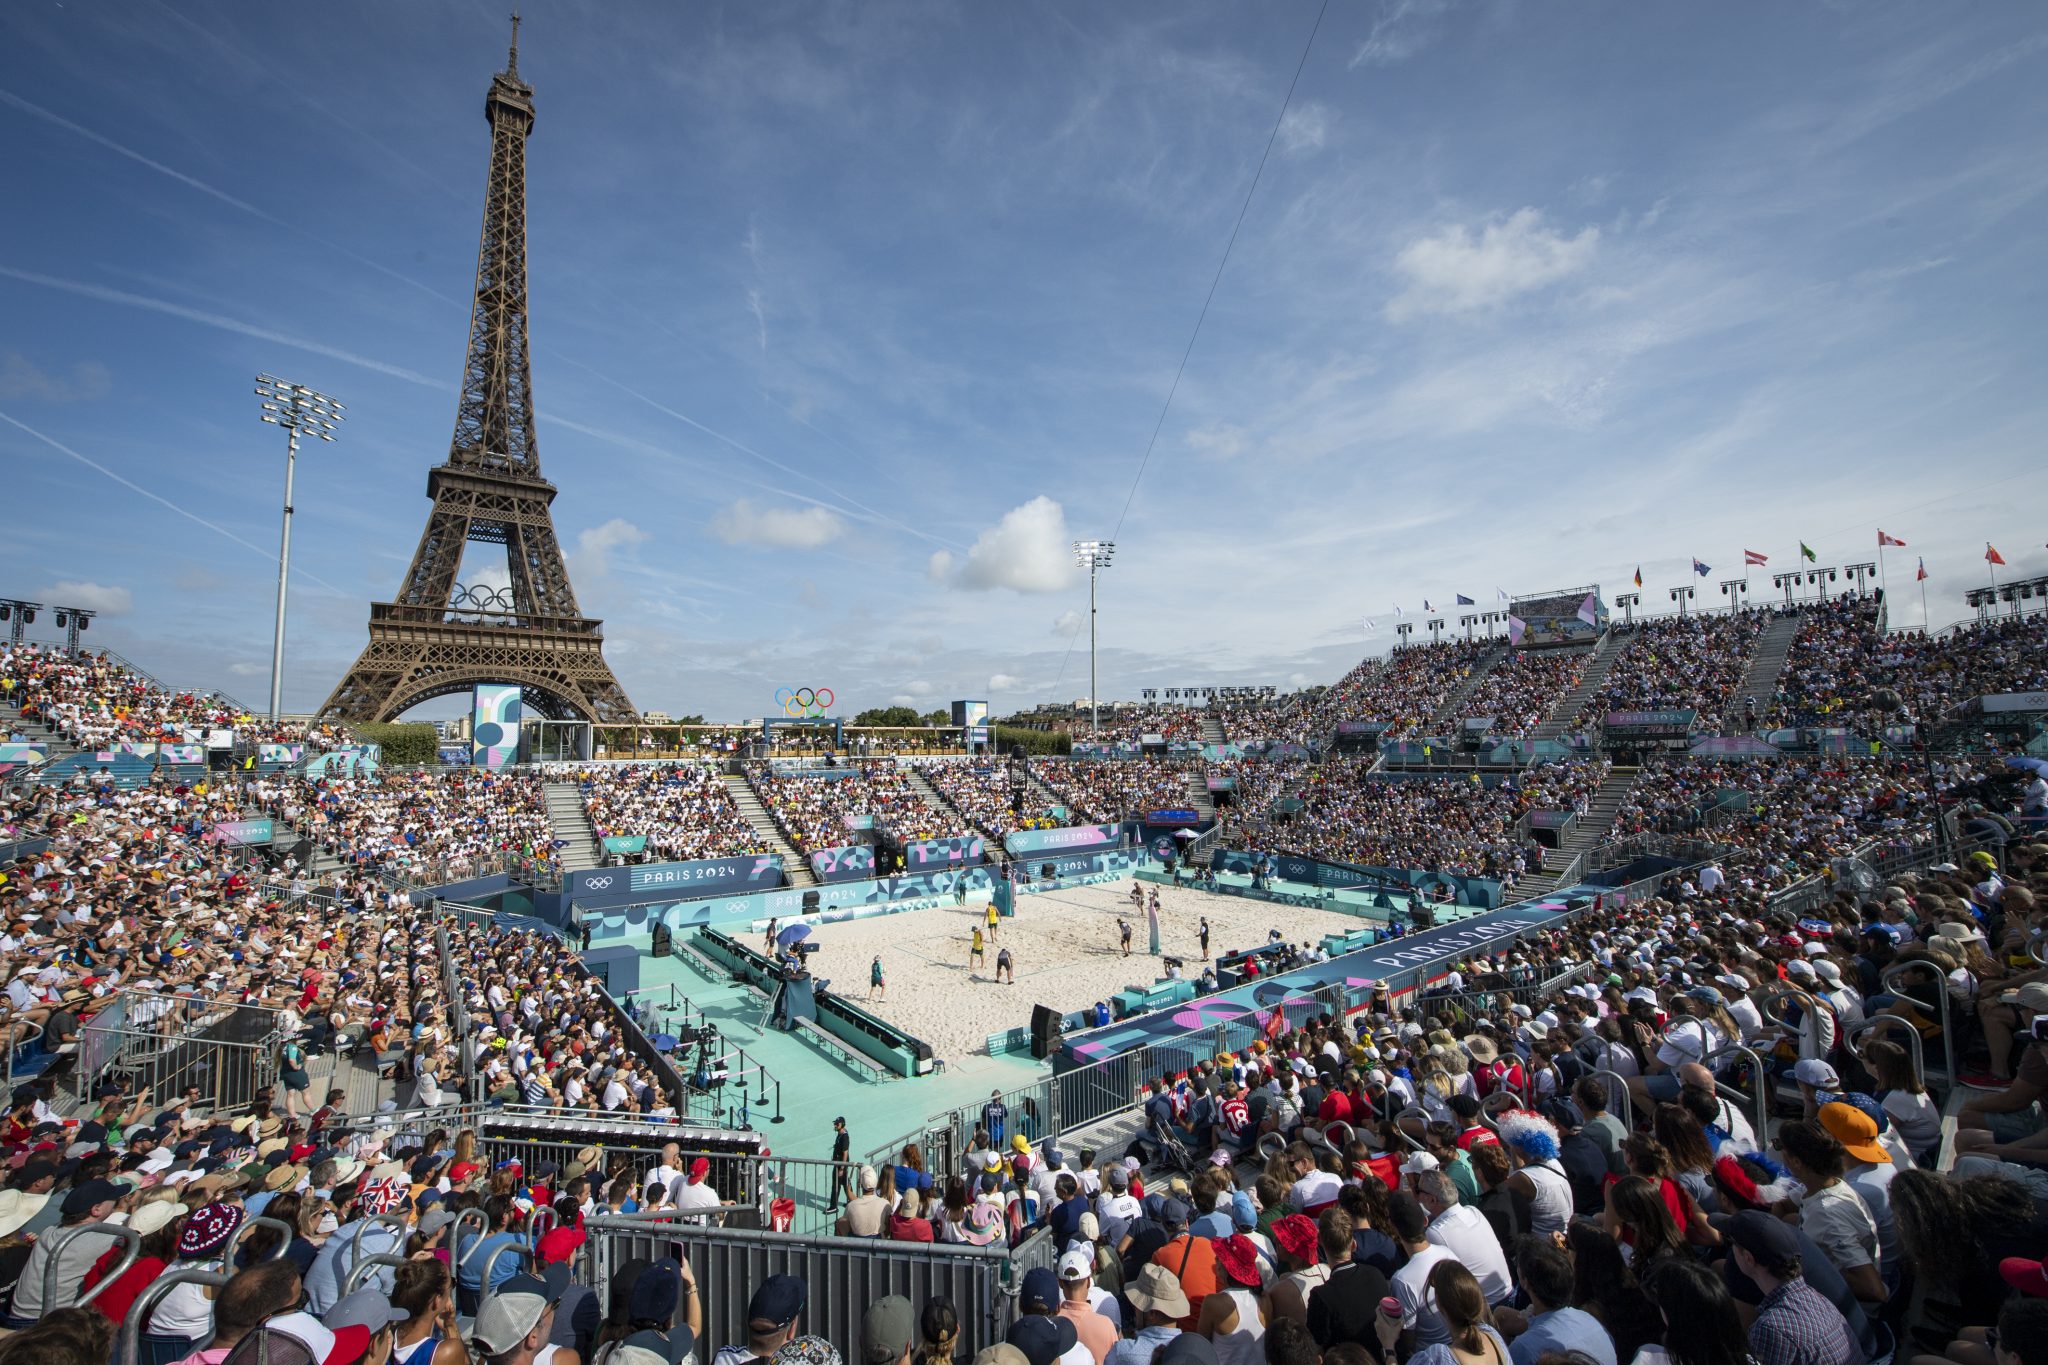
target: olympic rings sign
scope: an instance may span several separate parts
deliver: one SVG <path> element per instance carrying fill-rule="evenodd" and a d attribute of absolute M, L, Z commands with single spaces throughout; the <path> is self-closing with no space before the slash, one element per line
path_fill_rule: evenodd
<path fill-rule="evenodd" d="M 830 688 L 793 688 L 784 687 L 776 693 L 775 700 L 787 716 L 802 718 L 823 718 L 837 698 Z"/>
<path fill-rule="evenodd" d="M 595 891 L 608 889 L 613 880 L 611 876 L 606 875 L 599 877 L 591 877 L 586 879 L 583 884 L 584 890 Z"/>

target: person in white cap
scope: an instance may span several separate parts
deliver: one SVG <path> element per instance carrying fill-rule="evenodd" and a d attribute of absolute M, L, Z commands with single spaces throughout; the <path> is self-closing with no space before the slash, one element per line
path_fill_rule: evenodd
<path fill-rule="evenodd" d="M 519 1274 L 504 1282 L 497 1291 L 485 1297 L 476 1316 L 472 1340 L 498 1365 L 531 1365 L 549 1342 L 555 1310 L 569 1284 L 570 1267 L 560 1263 L 550 1267 L 546 1279 Z"/>
<path fill-rule="evenodd" d="M 1090 1251 L 1078 1248 L 1062 1254 L 1057 1265 L 1057 1275 L 1062 1298 L 1057 1315 L 1073 1323 L 1079 1343 L 1088 1350 L 1097 1365 L 1101 1365 L 1119 1338 L 1117 1327 L 1093 1306 L 1097 1292 L 1093 1283 L 1093 1257 Z"/>

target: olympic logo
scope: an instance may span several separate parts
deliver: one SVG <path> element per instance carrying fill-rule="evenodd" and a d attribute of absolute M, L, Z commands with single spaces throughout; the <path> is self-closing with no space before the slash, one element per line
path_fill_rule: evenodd
<path fill-rule="evenodd" d="M 601 890 L 608 889 L 614 879 L 607 875 L 600 877 L 593 877 L 587 878 L 583 885 L 585 890 Z"/>
<path fill-rule="evenodd" d="M 776 693 L 775 700 L 788 716 L 804 718 L 823 718 L 836 700 L 835 695 L 829 688 L 785 688 Z"/>

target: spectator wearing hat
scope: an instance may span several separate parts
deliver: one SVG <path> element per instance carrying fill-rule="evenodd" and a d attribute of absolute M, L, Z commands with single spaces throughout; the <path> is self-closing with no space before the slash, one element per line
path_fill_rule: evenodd
<path fill-rule="evenodd" d="M 1764 1293 L 1749 1332 L 1750 1347 L 1760 1365 L 1860 1365 L 1865 1356 L 1838 1310 L 1804 1281 L 1799 1237 L 1788 1224 L 1762 1211 L 1745 1211 L 1728 1218 L 1724 1231 L 1735 1267 Z"/>
<path fill-rule="evenodd" d="M 1889 1293 L 1898 1290 L 1904 1259 L 1890 1202 L 1889 1187 L 1900 1167 L 1879 1139 L 1880 1126 L 1869 1114 L 1855 1105 L 1836 1101 L 1821 1106 L 1817 1121 L 1841 1146 L 1845 1159 L 1843 1179 L 1863 1201 L 1877 1229 L 1880 1273 Z"/>
<path fill-rule="evenodd" d="M 517 1274 L 504 1281 L 484 1298 L 477 1314 L 471 1340 L 497 1365 L 536 1365 L 544 1352 L 552 1354 L 550 1339 L 556 1308 L 571 1280 L 568 1266 L 556 1265 L 544 1276 Z"/>
<path fill-rule="evenodd" d="M 108 1233 L 76 1233 L 66 1238 L 41 1236 L 23 1266 L 4 1324 L 17 1330 L 31 1326 L 45 1313 L 73 1305 L 82 1291 L 85 1274 L 118 1239 Z M 76 1228 L 105 1221 L 123 1194 L 122 1188 L 104 1180 L 89 1180 L 68 1190 L 60 1204 L 60 1228 Z M 56 1297 L 45 1303 L 44 1288 L 53 1256 L 56 1264 Z M 61 1248 L 51 1251 L 61 1241 Z"/>
<path fill-rule="evenodd" d="M 723 1346 L 714 1356 L 712 1365 L 744 1365 L 756 1359 L 772 1357 L 797 1337 L 797 1324 L 807 1304 L 807 1287 L 801 1278 L 785 1274 L 768 1276 L 754 1291 L 749 1300 L 746 1317 L 747 1340 L 744 1344 Z"/>
<path fill-rule="evenodd" d="M 1262 1342 L 1267 1324 L 1263 1294 L 1264 1269 L 1258 1249 L 1247 1236 L 1234 1233 L 1214 1241 L 1220 1286 L 1204 1300 L 1195 1330 L 1213 1343 L 1220 1365 L 1262 1365 L 1264 1354 Z"/>
<path fill-rule="evenodd" d="M 1319 1225 L 1300 1214 L 1287 1214 L 1272 1221 L 1267 1229 L 1276 1248 L 1278 1273 L 1272 1280 L 1267 1296 L 1267 1319 L 1270 1324 L 1283 1318 L 1306 1325 L 1309 1298 L 1317 1287 L 1328 1282 L 1330 1267 L 1319 1258 Z M 1347 1252 L 1352 1248 L 1353 1240 L 1346 1241 Z"/>
<path fill-rule="evenodd" d="M 385 1361 L 389 1359 L 395 1327 L 409 1318 L 406 1310 L 394 1306 L 384 1293 L 366 1284 L 345 1296 L 320 1319 L 323 1326 L 336 1333 L 355 1328 L 364 1329 L 370 1338 L 364 1361 Z"/>
<path fill-rule="evenodd" d="M 1193 1315 L 1189 1300 L 1171 1270 L 1160 1264 L 1149 1264 L 1126 1286 L 1125 1296 L 1136 1316 L 1136 1333 L 1132 1338 L 1118 1342 L 1109 1352 L 1104 1365 L 1148 1365 L 1182 1334 L 1179 1322 Z"/>
<path fill-rule="evenodd" d="M 1018 1300 L 1018 1317 L 1004 1339 L 1024 1352 L 1031 1365 L 1092 1365 L 1094 1354 L 1079 1342 L 1076 1324 L 1058 1312 L 1064 1296 L 1053 1269 L 1041 1266 L 1030 1269 L 1022 1280 Z"/>
<path fill-rule="evenodd" d="M 173 1365 L 221 1365 L 237 1345 L 260 1325 L 297 1303 L 301 1289 L 300 1278 L 288 1261 L 268 1260 L 236 1272 L 219 1291 L 213 1305 L 214 1333 L 205 1348 L 175 1361 Z M 424 1362 L 401 1362 L 397 1365 L 424 1365 Z M 445 1360 L 439 1365 L 456 1365 Z"/>
<path fill-rule="evenodd" d="M 1879 1238 L 1875 1221 L 1863 1199 L 1844 1178 L 1848 1158 L 1841 1144 L 1818 1121 L 1805 1120 L 1782 1126 L 1778 1141 L 1789 1171 L 1806 1189 L 1800 1201 L 1800 1227 L 1823 1251 L 1859 1299 L 1867 1304 L 1880 1304 L 1888 1297 L 1880 1266 Z"/>
<path fill-rule="evenodd" d="M 1356 1260 L 1356 1225 L 1351 1215 L 1341 1208 L 1326 1210 L 1315 1223 L 1315 1242 L 1309 1252 L 1323 1277 L 1306 1290 L 1304 1320 L 1314 1341 L 1325 1349 L 1347 1341 L 1376 1351 L 1371 1319 L 1390 1287 L 1382 1270 Z M 1300 1259 L 1300 1247 L 1283 1253 L 1289 1263 Z M 1289 1297 L 1275 1293 L 1276 1304 L 1286 1304 Z M 1292 1226 L 1285 1235 L 1290 1241 L 1299 1234 Z M 1276 1223 L 1276 1241 L 1282 1235 Z"/>
<path fill-rule="evenodd" d="M 230 1242 L 247 1217 L 241 1206 L 229 1203 L 209 1203 L 191 1213 L 183 1222 L 175 1248 L 179 1269 L 218 1270 Z M 189 1282 L 176 1284 L 159 1300 L 150 1317 L 150 1336 L 167 1344 L 185 1340 L 193 1350 L 207 1341 L 213 1333 L 212 1306 L 213 1290 L 208 1286 Z"/>
<path fill-rule="evenodd" d="M 913 1307 L 908 1299 L 899 1295 L 889 1295 L 871 1304 L 863 1315 L 860 1332 L 861 1359 L 864 1365 L 909 1365 L 911 1354 L 919 1338 Z"/>
<path fill-rule="evenodd" d="M 1060 1295 L 1059 1316 L 1072 1323 L 1078 1339 L 1097 1365 L 1101 1365 L 1120 1337 L 1116 1324 L 1095 1307 L 1094 1260 L 1092 1249 L 1077 1247 L 1062 1253 L 1056 1271 Z"/>
<path fill-rule="evenodd" d="M 1167 1240 L 1150 1256 L 1151 1263 L 1171 1270 L 1178 1287 L 1191 1307 L 1178 1324 L 1182 1331 L 1193 1331 L 1203 1300 L 1219 1287 L 1216 1253 L 1209 1239 L 1196 1236 L 1189 1231 L 1191 1210 L 1180 1198 L 1168 1197 L 1160 1204 L 1159 1221 Z"/>
<path fill-rule="evenodd" d="M 157 1199 L 140 1205 L 127 1216 L 126 1225 L 143 1239 L 135 1262 L 94 1298 L 92 1306 L 118 1325 L 143 1289 L 169 1266 L 177 1256 L 181 1222 L 187 1209 L 174 1199 Z M 83 1288 L 90 1289 L 117 1266 L 124 1252 L 119 1244 L 104 1254 L 88 1273 Z"/>

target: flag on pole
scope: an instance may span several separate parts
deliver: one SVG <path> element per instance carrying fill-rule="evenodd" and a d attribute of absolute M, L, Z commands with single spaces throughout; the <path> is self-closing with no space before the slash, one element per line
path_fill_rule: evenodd
<path fill-rule="evenodd" d="M 1918 565 L 1916 575 L 1916 581 L 1923 581 L 1927 579 L 1928 573 L 1924 564 L 1924 556 L 1918 558 Z"/>
<path fill-rule="evenodd" d="M 1803 558 L 1810 562 L 1817 562 L 1817 555 L 1805 542 L 1800 541 L 1800 553 Z"/>
<path fill-rule="evenodd" d="M 1274 1007 L 1268 1014 L 1262 1025 L 1262 1033 L 1269 1040 L 1278 1040 L 1286 1030 L 1286 1019 L 1280 1002 L 1276 1002 Z"/>
<path fill-rule="evenodd" d="M 1907 543 L 1900 539 L 1891 536 L 1879 529 L 1877 533 L 1879 547 L 1882 548 L 1887 546 L 1904 548 Z"/>
<path fill-rule="evenodd" d="M 1639 564 L 1635 570 L 1633 577 L 1634 586 L 1640 589 L 1643 585 L 1643 578 Z"/>
<path fill-rule="evenodd" d="M 1368 634 L 1376 631 L 1376 623 L 1372 617 L 1363 618 L 1364 629 Z"/>
<path fill-rule="evenodd" d="M 1432 613 L 1436 610 L 1426 597 L 1423 602 L 1423 610 L 1427 613 Z"/>
<path fill-rule="evenodd" d="M 1578 619 L 1590 626 L 1597 623 L 1597 607 L 1595 594 L 1589 592 L 1582 601 L 1576 613 Z"/>
<path fill-rule="evenodd" d="M 1988 542 L 1984 558 L 1989 564 L 2001 566 L 2005 565 L 2006 561 L 1993 545 Z"/>
<path fill-rule="evenodd" d="M 1398 620 L 1403 614 L 1403 609 L 1397 604 L 1396 604 L 1393 611 L 1394 617 Z"/>
<path fill-rule="evenodd" d="M 1475 599 L 1461 593 L 1455 595 L 1455 601 L 1457 605 L 1475 605 Z"/>
<path fill-rule="evenodd" d="M 1745 549 L 1745 566 L 1761 566 L 1768 564 L 1768 555 Z"/>
<path fill-rule="evenodd" d="M 1509 600 L 1509 596 L 1504 589 L 1497 586 L 1496 590 L 1497 600 L 1504 601 Z"/>
<path fill-rule="evenodd" d="M 1710 573 L 1710 567 L 1706 565 L 1695 556 L 1692 560 L 1693 569 L 1698 576 L 1705 577 Z"/>
<path fill-rule="evenodd" d="M 1508 620 L 1508 631 L 1511 645 L 1519 647 L 1526 629 L 1526 622 L 1510 613 Z"/>

